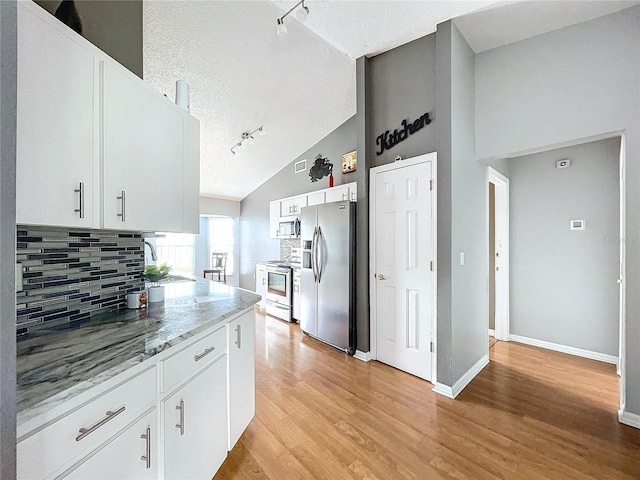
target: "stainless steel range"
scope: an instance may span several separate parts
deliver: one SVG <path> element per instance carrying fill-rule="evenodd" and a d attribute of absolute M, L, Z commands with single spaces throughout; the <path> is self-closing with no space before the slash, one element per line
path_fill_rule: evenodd
<path fill-rule="evenodd" d="M 289 322 L 293 321 L 292 318 L 292 268 L 288 265 L 277 262 L 267 262 L 266 265 L 267 278 L 266 309 L 267 314 Z"/>

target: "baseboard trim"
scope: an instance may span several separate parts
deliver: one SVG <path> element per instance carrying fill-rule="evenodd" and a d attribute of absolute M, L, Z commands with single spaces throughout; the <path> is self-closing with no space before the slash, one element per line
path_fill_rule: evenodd
<path fill-rule="evenodd" d="M 489 336 L 494 337 L 495 337 L 495 330 L 493 329 L 489 329 L 488 332 Z"/>
<path fill-rule="evenodd" d="M 451 387 L 440 383 L 436 383 L 432 391 L 452 399 L 455 399 L 461 392 L 489 362 L 489 358 L 486 354 L 475 364 Z"/>
<path fill-rule="evenodd" d="M 354 357 L 362 361 L 367 362 L 371 360 L 371 353 L 370 351 L 366 352 L 363 352 L 359 350 L 356 350 Z"/>
<path fill-rule="evenodd" d="M 512 334 L 509 338 L 512 341 L 538 347 L 586 358 L 612 364 L 618 366 L 618 357 L 597 352 L 577 348 L 553 343 L 522 336 Z"/>
<path fill-rule="evenodd" d="M 628 412 L 623 411 L 625 410 L 619 410 L 618 413 L 619 422 L 629 426 L 634 427 L 640 430 L 640 415 L 635 414 Z"/>
<path fill-rule="evenodd" d="M 432 391 L 436 393 L 444 396 L 451 399 L 454 399 L 452 387 L 437 382 L 432 390 Z"/>

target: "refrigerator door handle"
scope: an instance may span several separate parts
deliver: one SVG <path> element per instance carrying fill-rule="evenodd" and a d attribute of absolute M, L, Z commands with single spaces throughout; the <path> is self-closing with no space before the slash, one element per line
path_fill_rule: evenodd
<path fill-rule="evenodd" d="M 318 238 L 316 242 L 316 248 L 317 250 L 316 257 L 318 261 L 318 267 L 317 265 L 318 275 L 317 273 L 318 279 L 318 283 L 321 282 L 323 258 L 322 253 L 322 240 L 323 234 L 320 226 L 318 226 Z"/>
<path fill-rule="evenodd" d="M 311 252 L 311 265 L 314 278 L 314 283 L 317 283 L 316 260 L 316 253 L 317 231 L 317 227 L 318 226 L 314 227 L 314 231 L 312 239 Z"/>

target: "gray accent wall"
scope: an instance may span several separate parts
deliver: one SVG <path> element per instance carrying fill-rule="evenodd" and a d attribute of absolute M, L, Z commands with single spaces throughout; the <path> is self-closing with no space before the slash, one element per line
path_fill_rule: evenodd
<path fill-rule="evenodd" d="M 14 268 L 15 262 L 15 206 L 16 117 L 17 43 L 16 1 L 2 0 L 0 4 L 0 87 L 0 321 L 0 479 L 16 479 L 16 385 L 15 286 Z"/>
<path fill-rule="evenodd" d="M 141 78 L 143 77 L 143 0 L 74 0 L 82 22 L 83 36 L 93 44 Z M 35 0 L 35 2 L 53 15 L 60 4 L 60 0 Z"/>
<path fill-rule="evenodd" d="M 476 60 L 476 152 L 478 159 L 522 155 L 569 145 L 582 141 L 610 136 L 612 132 L 623 132 L 626 137 L 626 234 L 624 240 L 627 246 L 626 273 L 626 361 L 623 367 L 626 371 L 626 411 L 640 415 L 640 297 L 634 293 L 640 290 L 640 7 L 636 6 L 613 14 L 478 54 Z"/>
<path fill-rule="evenodd" d="M 310 182 L 309 169 L 316 156 L 320 153 L 334 164 L 334 186 L 356 181 L 355 173 L 360 170 L 360 161 L 356 172 L 345 174 L 341 173 L 342 155 L 356 149 L 356 122 L 354 116 L 300 156 L 294 159 L 285 167 L 241 201 L 240 232 L 240 272 L 239 287 L 254 291 L 255 287 L 255 262 L 280 258 L 280 240 L 269 238 L 269 203 L 273 200 L 306 193 L 328 187 L 328 179 L 324 177 L 316 182 Z M 307 170 L 297 174 L 294 171 L 294 164 L 303 159 L 307 159 Z"/>
<path fill-rule="evenodd" d="M 437 125 L 438 159 L 438 246 L 437 382 L 453 387 L 471 368 L 488 354 L 488 248 L 486 230 L 486 165 L 475 160 L 474 110 L 475 100 L 475 54 L 452 21 L 437 26 L 437 84 L 438 88 L 437 107 L 439 121 Z M 462 266 L 459 258 L 463 252 L 465 259 Z"/>
<path fill-rule="evenodd" d="M 510 160 L 510 240 L 510 333 L 522 336 L 618 357 L 619 311 L 619 288 L 616 281 L 619 275 L 619 164 L 620 138 L 614 138 L 526 156 Z M 573 219 L 585 219 L 585 231 L 570 231 L 568 222 Z M 556 161 L 568 158 L 571 162 L 570 168 L 556 169 Z"/>
<path fill-rule="evenodd" d="M 371 135 L 368 156 L 371 168 L 392 162 L 398 154 L 404 159 L 436 151 L 436 127 L 435 118 L 436 96 L 436 34 L 431 34 L 371 58 L 368 62 L 371 94 L 370 94 L 367 117 Z M 400 129 L 402 120 L 413 121 L 421 117 L 425 113 L 429 113 L 432 122 L 389 150 L 385 150 L 381 155 L 377 155 L 379 147 L 376 143 L 377 136 L 388 130 Z"/>

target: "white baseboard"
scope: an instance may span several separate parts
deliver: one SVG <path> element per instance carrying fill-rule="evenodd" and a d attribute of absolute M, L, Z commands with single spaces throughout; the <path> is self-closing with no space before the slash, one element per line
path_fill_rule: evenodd
<path fill-rule="evenodd" d="M 494 337 L 495 337 L 495 331 L 494 329 L 490 329 L 488 330 L 489 336 Z"/>
<path fill-rule="evenodd" d="M 623 411 L 625 410 L 619 410 L 618 413 L 619 422 L 629 426 L 634 427 L 640 429 L 640 415 L 635 414 L 628 412 Z"/>
<path fill-rule="evenodd" d="M 451 387 L 440 383 L 436 383 L 432 391 L 450 398 L 455 399 L 460 393 L 489 362 L 489 358 L 486 354 L 475 364 Z"/>
<path fill-rule="evenodd" d="M 553 343 L 522 336 L 511 334 L 509 338 L 512 341 L 538 347 L 569 354 L 595 360 L 611 364 L 618 366 L 618 357 L 597 352 L 577 348 Z"/>
<path fill-rule="evenodd" d="M 362 361 L 367 362 L 371 360 L 371 353 L 370 351 L 366 352 L 363 352 L 359 350 L 356 350 L 354 357 Z"/>
<path fill-rule="evenodd" d="M 452 399 L 454 398 L 453 393 L 452 387 L 436 382 L 436 383 L 432 391 L 439 394 Z"/>

